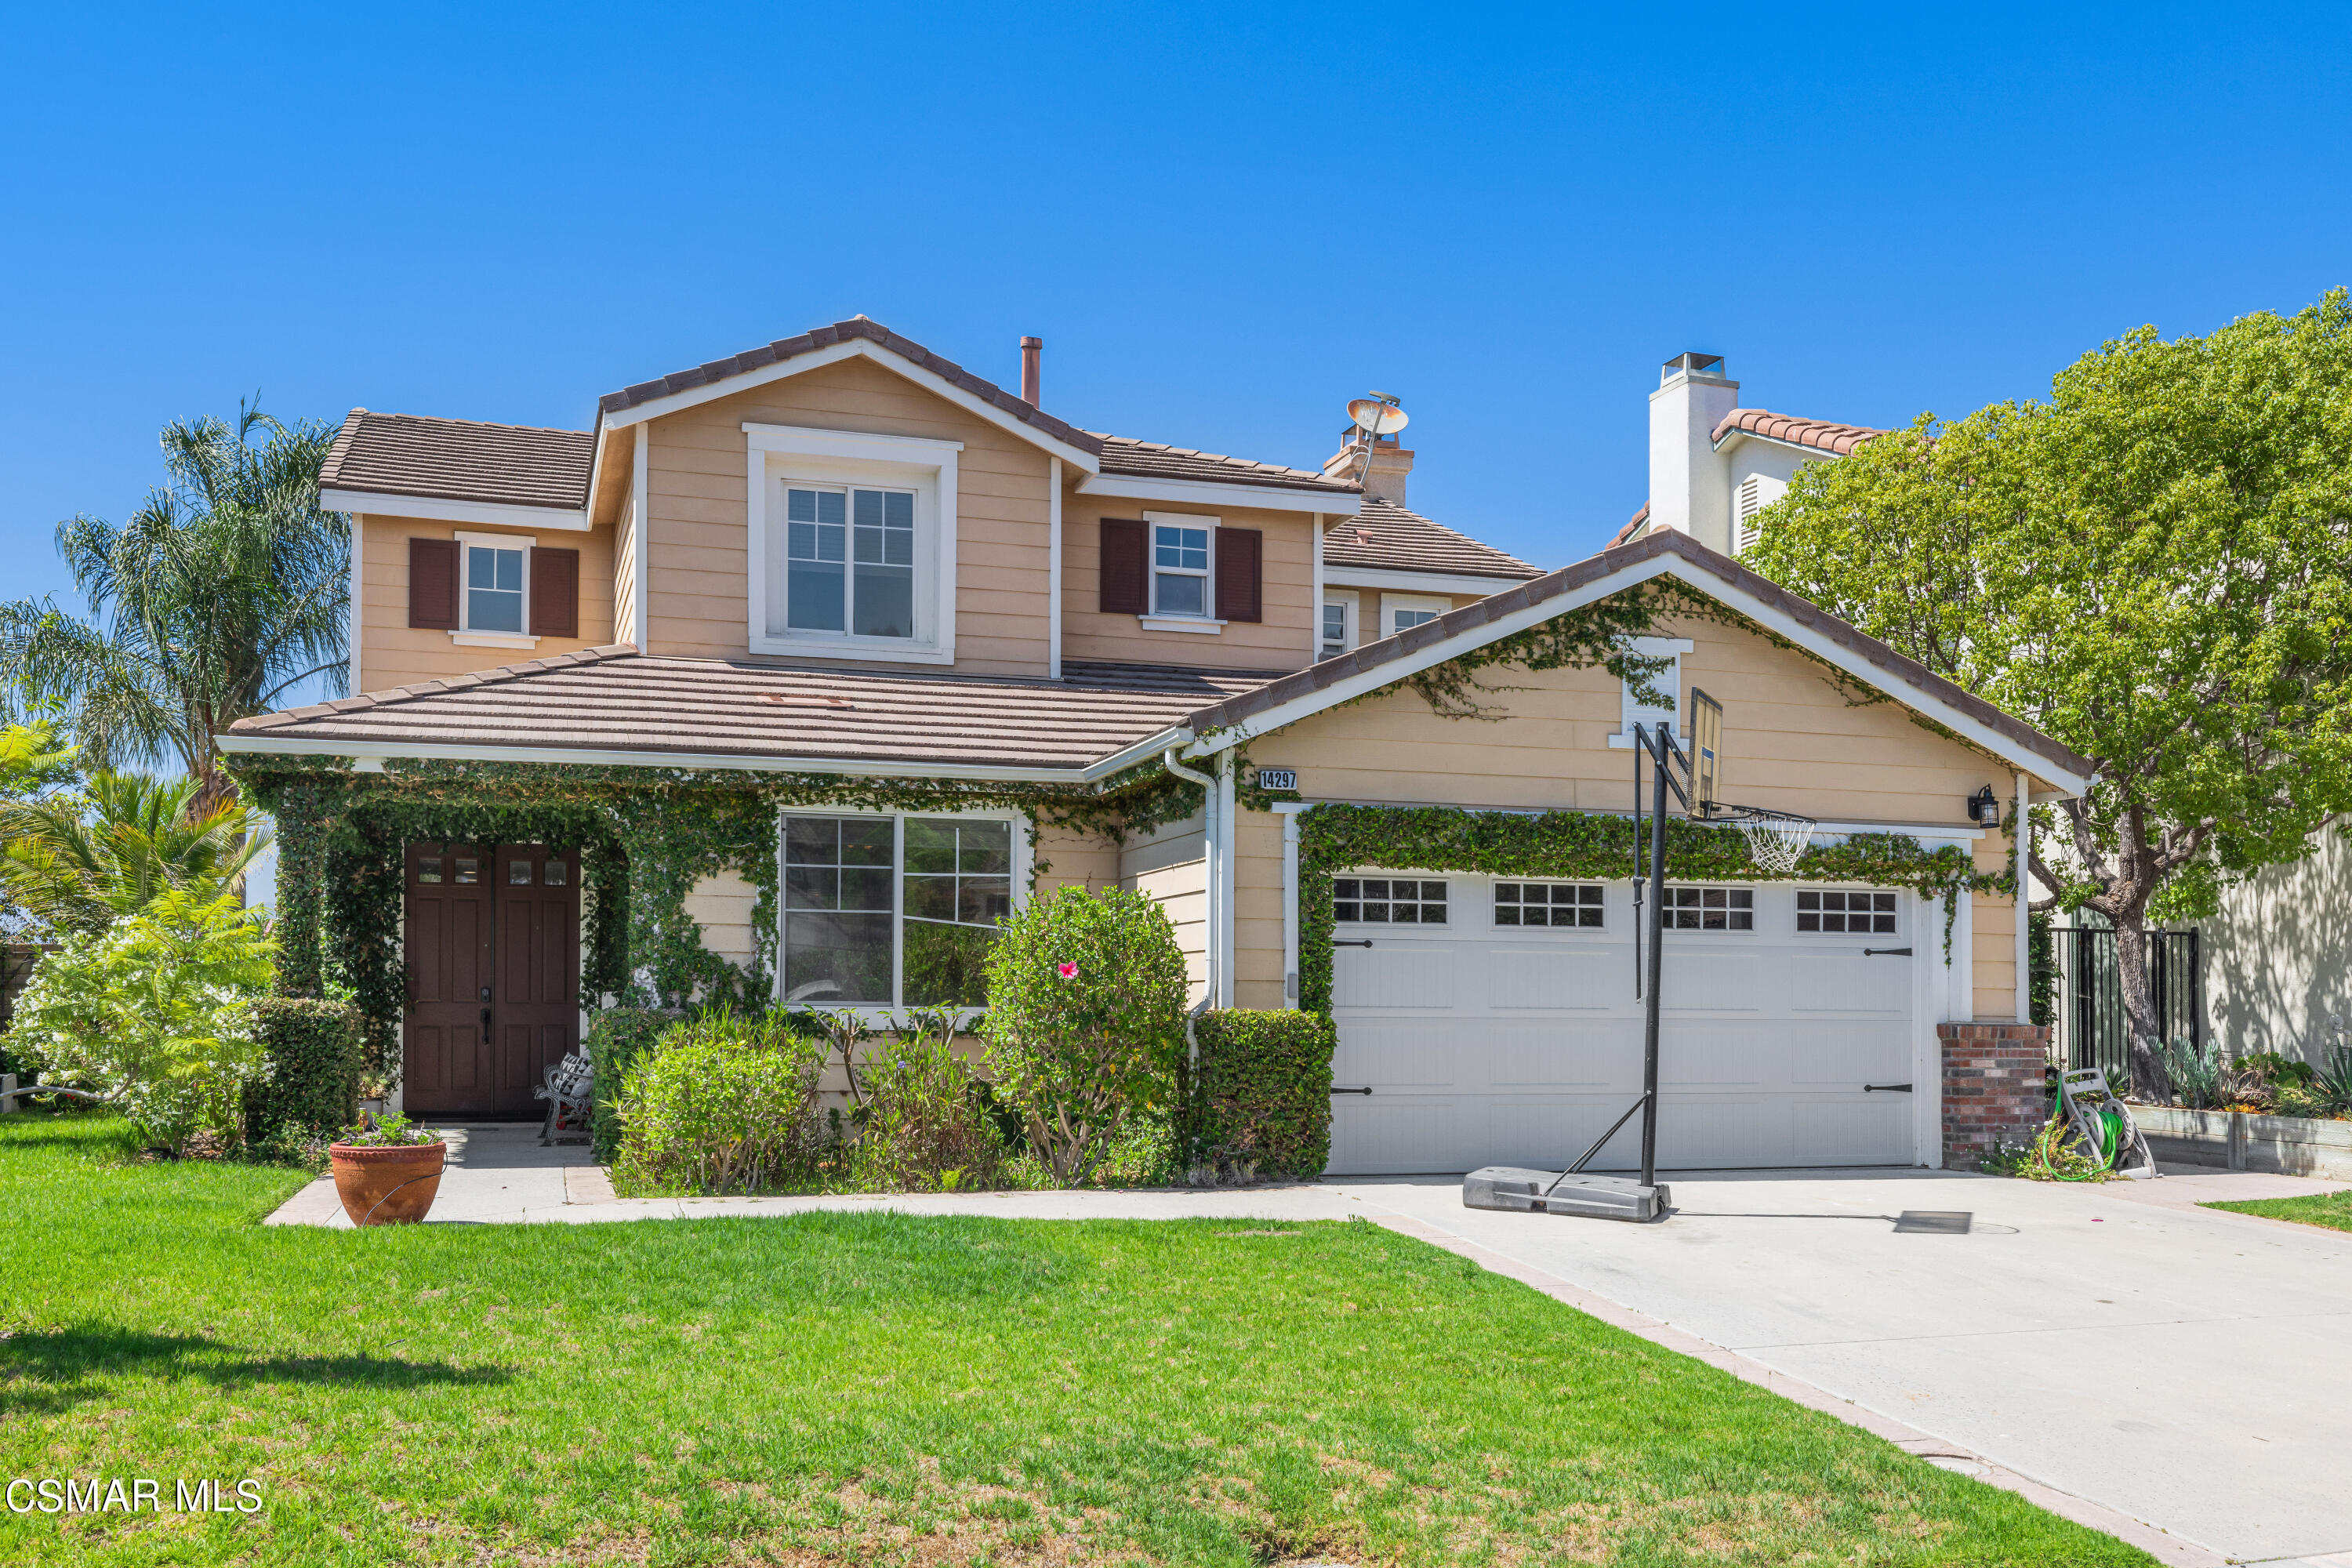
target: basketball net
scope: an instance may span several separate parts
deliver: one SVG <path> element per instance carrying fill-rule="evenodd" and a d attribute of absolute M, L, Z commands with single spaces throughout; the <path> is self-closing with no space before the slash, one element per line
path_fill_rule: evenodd
<path fill-rule="evenodd" d="M 1752 807 L 1744 809 L 1735 824 L 1747 844 L 1751 858 L 1763 870 L 1783 875 L 1791 873 L 1808 845 L 1816 824 L 1813 819 L 1793 814 Z"/>

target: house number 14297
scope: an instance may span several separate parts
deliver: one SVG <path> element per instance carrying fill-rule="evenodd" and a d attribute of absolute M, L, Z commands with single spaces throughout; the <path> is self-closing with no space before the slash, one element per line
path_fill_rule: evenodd
<path fill-rule="evenodd" d="M 1283 791 L 1296 790 L 1297 786 L 1297 775 L 1296 770 L 1259 768 L 1256 773 L 1257 784 L 1265 790 Z"/>

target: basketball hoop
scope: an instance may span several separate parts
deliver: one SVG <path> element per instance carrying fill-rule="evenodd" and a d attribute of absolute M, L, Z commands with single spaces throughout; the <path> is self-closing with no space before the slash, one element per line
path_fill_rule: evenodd
<path fill-rule="evenodd" d="M 1732 807 L 1738 814 L 1733 821 L 1746 841 L 1751 858 L 1760 869 L 1780 875 L 1790 874 L 1808 845 L 1816 825 L 1815 820 L 1800 815 L 1762 808 Z"/>

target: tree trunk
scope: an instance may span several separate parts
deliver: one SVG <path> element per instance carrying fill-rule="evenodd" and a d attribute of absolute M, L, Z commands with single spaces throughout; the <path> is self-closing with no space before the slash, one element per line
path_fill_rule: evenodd
<path fill-rule="evenodd" d="M 2127 1040 L 2128 1091 L 2139 1100 L 2164 1104 L 2169 1098 L 2169 1079 L 2163 1064 L 2159 1024 L 2151 982 L 2144 906 L 2113 918 L 2119 985 L 2124 1005 Z"/>

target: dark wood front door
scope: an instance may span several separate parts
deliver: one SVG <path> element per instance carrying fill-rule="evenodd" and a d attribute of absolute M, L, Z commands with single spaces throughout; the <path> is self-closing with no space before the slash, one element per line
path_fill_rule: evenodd
<path fill-rule="evenodd" d="M 410 1115 L 530 1117 L 544 1109 L 531 1095 L 544 1073 L 577 1044 L 579 898 L 577 854 L 532 846 L 413 843 L 407 849 L 404 943 L 409 999 L 404 1032 L 404 1103 Z"/>

